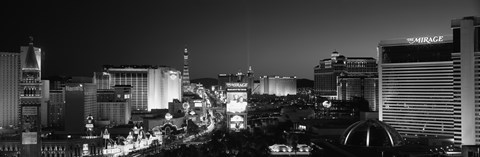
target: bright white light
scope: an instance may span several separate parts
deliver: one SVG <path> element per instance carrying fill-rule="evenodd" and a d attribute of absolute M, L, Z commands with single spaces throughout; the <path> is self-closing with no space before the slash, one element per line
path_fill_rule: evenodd
<path fill-rule="evenodd" d="M 324 107 L 329 108 L 331 107 L 331 102 L 327 100 L 326 102 L 325 100 L 322 104 Z"/>

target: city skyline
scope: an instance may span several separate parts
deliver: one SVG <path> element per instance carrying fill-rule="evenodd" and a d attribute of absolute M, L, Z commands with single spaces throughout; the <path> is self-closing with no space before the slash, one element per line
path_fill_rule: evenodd
<path fill-rule="evenodd" d="M 182 69 L 183 51 L 186 43 L 190 53 L 190 78 L 216 78 L 218 73 L 235 73 L 239 70 L 246 73 L 249 64 L 254 68 L 256 76 L 271 75 L 295 76 L 313 80 L 313 68 L 319 60 L 328 57 L 331 52 L 337 51 L 347 56 L 361 56 L 376 57 L 376 48 L 380 40 L 386 39 L 451 34 L 451 29 L 447 27 L 450 20 L 462 17 L 479 15 L 479 2 L 471 0 L 459 1 L 401 1 L 381 1 L 357 2 L 347 1 L 304 1 L 300 2 L 288 1 L 259 1 L 208 1 L 200 2 L 194 1 L 156 2 L 160 4 L 135 4 L 123 1 L 114 3 L 102 2 L 86 2 L 82 3 L 70 2 L 59 3 L 41 2 L 8 5 L 4 20 L 7 25 L 1 32 L 6 38 L 1 38 L 0 52 L 19 52 L 18 47 L 27 45 L 29 35 L 35 37 L 35 45 L 46 52 L 46 61 L 45 76 L 55 75 L 92 76 L 94 71 L 100 71 L 104 64 L 122 65 L 143 64 L 170 66 L 178 70 Z"/>

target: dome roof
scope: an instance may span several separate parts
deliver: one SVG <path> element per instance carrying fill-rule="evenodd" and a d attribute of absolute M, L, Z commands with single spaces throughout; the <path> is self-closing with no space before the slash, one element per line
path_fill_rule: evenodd
<path fill-rule="evenodd" d="M 401 136 L 395 129 L 388 125 L 382 122 L 377 120 L 369 119 L 370 120 L 356 122 L 347 128 L 341 137 L 341 144 L 351 146 L 374 147 L 392 147 L 399 146 L 403 144 L 403 140 Z"/>

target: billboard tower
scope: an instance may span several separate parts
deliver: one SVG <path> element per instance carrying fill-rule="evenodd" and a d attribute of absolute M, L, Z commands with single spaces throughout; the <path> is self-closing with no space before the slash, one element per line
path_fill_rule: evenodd
<path fill-rule="evenodd" d="M 247 110 L 246 110 L 248 105 L 247 100 L 247 95 L 248 83 L 232 82 L 228 83 L 226 83 L 226 90 L 227 96 L 226 105 L 226 109 L 228 125 L 229 130 L 239 132 L 239 131 L 247 128 Z"/>
<path fill-rule="evenodd" d="M 21 137 L 22 147 L 20 155 L 24 157 L 41 156 L 41 137 L 40 139 L 41 125 L 40 110 L 42 93 L 41 88 L 42 84 L 41 79 L 41 49 L 33 47 L 33 39 L 31 36 L 29 46 L 21 46 L 21 68 L 20 94 L 21 118 L 20 116 L 22 136 Z"/>

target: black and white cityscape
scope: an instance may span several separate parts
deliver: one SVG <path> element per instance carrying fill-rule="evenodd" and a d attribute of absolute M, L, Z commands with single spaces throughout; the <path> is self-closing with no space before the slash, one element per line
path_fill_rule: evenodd
<path fill-rule="evenodd" d="M 323 1 L 307 0 L 230 0 L 166 0 L 162 1 L 66 1 L 2 2 L 0 37 L 0 157 L 272 157 L 295 156 L 334 157 L 378 156 L 383 157 L 418 157 L 431 156 L 480 157 L 480 0 L 447 1 L 443 0 L 405 1 L 383 0 L 327 0 Z"/>

